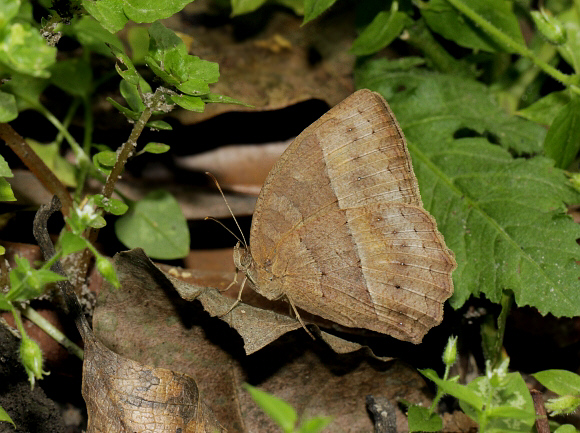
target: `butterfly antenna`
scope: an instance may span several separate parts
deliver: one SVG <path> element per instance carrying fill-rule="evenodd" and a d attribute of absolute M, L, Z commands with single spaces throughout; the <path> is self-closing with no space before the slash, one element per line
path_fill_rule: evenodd
<path fill-rule="evenodd" d="M 245 244 L 240 238 L 220 221 L 215 218 L 211 217 L 205 217 L 204 220 L 211 220 L 219 224 L 237 239 L 240 243 Z"/>
<path fill-rule="evenodd" d="M 247 243 L 240 226 L 228 203 L 222 190 L 217 180 L 213 174 L 209 172 L 205 173 L 210 177 L 211 177 L 218 189 L 230 213 L 233 218 L 235 223 L 239 230 L 242 238 L 242 242 L 245 248 L 247 248 Z M 230 230 L 226 228 L 230 233 L 234 233 Z M 240 241 L 240 239 L 234 234 L 235 237 Z M 221 225 L 225 227 L 223 224 Z"/>

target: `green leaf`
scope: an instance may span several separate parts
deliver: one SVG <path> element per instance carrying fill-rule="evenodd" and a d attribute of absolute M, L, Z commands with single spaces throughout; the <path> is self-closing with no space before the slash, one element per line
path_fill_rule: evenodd
<path fill-rule="evenodd" d="M 11 94 L 0 91 L 0 123 L 6 123 L 11 121 L 15 119 L 18 115 L 18 111 L 16 102 L 16 98 Z"/>
<path fill-rule="evenodd" d="M 2 86 L 3 91 L 13 94 L 16 98 L 16 104 L 19 112 L 28 109 L 38 109 L 41 105 L 39 101 L 40 96 L 48 85 L 49 81 L 46 79 L 38 78 L 16 72 L 10 75 L 12 76 Z"/>
<path fill-rule="evenodd" d="M 334 4 L 336 0 L 304 0 L 304 20 L 303 25 L 314 19 Z"/>
<path fill-rule="evenodd" d="M 16 199 L 12 190 L 10 183 L 5 179 L 0 177 L 0 201 L 16 201 Z"/>
<path fill-rule="evenodd" d="M 67 231 L 62 235 L 60 239 L 60 243 L 62 250 L 62 255 L 66 256 L 75 252 L 83 250 L 87 247 L 87 240 L 81 236 Z"/>
<path fill-rule="evenodd" d="M 120 92 L 127 102 L 130 108 L 135 112 L 140 113 L 145 110 L 145 105 L 138 90 L 138 86 L 129 82 L 123 79 L 120 83 Z M 152 90 L 149 84 L 145 80 L 141 79 L 138 83 L 142 93 L 152 93 Z"/>
<path fill-rule="evenodd" d="M 455 308 L 461 307 L 470 295 L 478 296 L 483 293 L 491 301 L 498 303 L 505 288 L 512 290 L 517 304 L 534 306 L 543 314 L 572 317 L 580 314 L 580 293 L 578 289 L 578 266 L 575 261 L 580 257 L 580 248 L 574 239 L 580 238 L 580 227 L 567 216 L 564 203 L 580 203 L 580 194 L 572 188 L 564 172 L 555 168 L 549 159 L 540 157 L 516 159 L 499 146 L 534 153 L 543 128 L 526 120 L 508 116 L 492 103 L 487 89 L 471 80 L 430 73 L 398 73 L 387 71 L 379 75 L 359 76 L 358 81 L 386 96 L 407 138 L 414 168 L 425 207 L 436 219 L 448 247 L 454 251 L 458 265 L 454 273 L 454 293 L 449 303 Z M 485 138 L 455 138 L 458 136 L 480 134 L 488 137 L 501 146 L 493 145 Z"/>
<path fill-rule="evenodd" d="M 146 152 L 154 154 L 161 154 L 167 152 L 170 148 L 170 146 L 162 143 L 149 142 L 143 149 L 143 152 Z"/>
<path fill-rule="evenodd" d="M 397 11 L 380 11 L 373 20 L 362 32 L 353 43 L 349 53 L 357 55 L 370 55 L 380 50 L 390 44 L 402 31 L 407 24 L 411 21 L 405 13 Z"/>
<path fill-rule="evenodd" d="M 285 432 L 292 432 L 296 424 L 297 416 L 293 407 L 283 400 L 276 397 L 258 388 L 256 388 L 248 384 L 244 384 L 243 386 L 250 394 L 253 399 L 271 419 L 275 421 Z"/>
<path fill-rule="evenodd" d="M 436 383 L 439 388 L 446 393 L 470 405 L 477 410 L 482 410 L 485 400 L 482 398 L 475 392 L 466 386 L 447 380 L 440 379 L 437 375 L 436 372 L 430 369 L 426 369 L 424 370 L 419 370 L 419 372 L 429 379 Z"/>
<path fill-rule="evenodd" d="M 116 70 L 121 77 L 125 80 L 129 81 L 131 84 L 138 85 L 143 79 L 138 72 L 132 62 L 130 58 L 125 53 L 125 52 L 112 45 L 108 45 L 108 46 L 119 62 L 115 64 Z"/>
<path fill-rule="evenodd" d="M 122 29 L 129 20 L 139 23 L 150 23 L 159 19 L 168 18 L 183 9 L 192 0 L 166 0 L 162 2 L 155 0 L 82 0 L 82 4 L 89 13 L 106 29 L 112 33 L 114 33 Z"/>
<path fill-rule="evenodd" d="M 67 186 L 76 186 L 76 173 L 78 169 L 76 165 L 68 161 L 60 155 L 59 145 L 56 143 L 42 144 L 30 139 L 26 140 L 29 145 L 61 182 Z"/>
<path fill-rule="evenodd" d="M 2 293 L 0 293 L 0 310 L 4 310 L 9 311 L 13 308 L 11 303 L 5 299 L 5 295 Z M 1 409 L 1 405 L 0 407 Z M 0 419 L 1 421 L 1 417 Z"/>
<path fill-rule="evenodd" d="M 408 414 L 409 432 L 431 432 L 443 430 L 443 423 L 442 419 L 437 413 L 430 413 L 428 408 L 416 405 L 411 405 L 408 409 Z"/>
<path fill-rule="evenodd" d="M 149 27 L 148 32 L 150 36 L 149 45 L 149 56 L 156 60 L 158 63 L 163 61 L 164 57 L 167 52 L 177 48 L 179 50 L 184 54 L 187 54 L 187 50 L 182 40 L 172 31 L 159 22 L 155 22 Z"/>
<path fill-rule="evenodd" d="M 132 60 L 134 64 L 145 64 L 145 57 L 148 53 L 149 43 L 149 33 L 147 27 L 134 26 L 129 29 L 128 34 L 128 41 L 131 51 Z"/>
<path fill-rule="evenodd" d="M 210 93 L 206 95 L 202 95 L 201 98 L 205 103 L 223 103 L 234 104 L 252 108 L 254 108 L 254 106 L 250 104 L 244 102 L 224 95 Z"/>
<path fill-rule="evenodd" d="M 577 431 L 573 424 L 565 424 L 560 426 L 555 430 L 554 429 L 554 433 L 577 433 Z"/>
<path fill-rule="evenodd" d="M 556 17 L 563 24 L 566 34 L 567 42 L 564 44 L 557 47 L 559 53 L 569 65 L 570 65 L 578 72 L 580 69 L 580 17 L 576 7 L 572 7 Z"/>
<path fill-rule="evenodd" d="M 139 112 L 131 110 L 121 105 L 111 98 L 107 96 L 107 101 L 111 103 L 112 105 L 129 119 L 134 120 L 138 120 L 141 114 Z"/>
<path fill-rule="evenodd" d="M 328 417 L 315 417 L 307 420 L 303 422 L 298 430 L 298 433 L 317 433 L 323 430 L 327 425 L 331 423 L 332 418 Z"/>
<path fill-rule="evenodd" d="M 171 95 L 170 100 L 185 109 L 196 112 L 203 112 L 205 108 L 205 104 L 201 98 L 193 96 L 185 95 L 181 95 L 177 96 L 175 95 Z"/>
<path fill-rule="evenodd" d="M 9 275 L 11 290 L 5 296 L 5 300 L 12 302 L 15 301 L 23 301 L 35 298 L 41 295 L 44 291 L 45 285 L 58 281 L 67 279 L 47 269 L 33 269 L 28 260 L 22 257 L 14 256 L 17 266 L 10 270 Z"/>
<path fill-rule="evenodd" d="M 56 62 L 56 48 L 47 45 L 45 40 L 36 29 L 27 23 L 15 23 L 0 32 L 0 62 L 19 72 L 37 77 L 42 77 L 47 78 L 50 74 L 47 68 Z"/>
<path fill-rule="evenodd" d="M 145 61 L 147 65 L 154 73 L 156 75 L 168 84 L 173 86 L 180 84 L 180 80 L 172 76 L 160 67 L 160 65 L 150 56 L 146 56 Z"/>
<path fill-rule="evenodd" d="M 470 382 L 467 387 L 484 399 L 488 398 L 489 393 L 491 393 L 491 404 L 485 409 L 489 416 L 489 420 L 485 430 L 494 431 L 529 432 L 535 422 L 535 411 L 532 398 L 526 385 L 520 374 L 518 372 L 505 374 L 501 381 L 501 386 L 495 387 L 491 385 L 490 379 L 486 376 L 479 377 Z M 471 407 L 465 405 L 464 402 L 460 401 L 460 406 L 465 413 L 473 419 L 477 421 L 478 417 Z"/>
<path fill-rule="evenodd" d="M 264 4 L 268 0 L 231 0 L 232 8 L 232 16 L 235 16 L 248 13 L 253 11 L 257 9 Z"/>
<path fill-rule="evenodd" d="M 98 206 L 102 208 L 106 211 L 112 214 L 117 216 L 125 214 L 128 210 L 128 206 L 121 200 L 112 198 L 107 199 L 106 200 L 102 194 L 97 194 L 92 197 L 93 202 Z"/>
<path fill-rule="evenodd" d="M 73 58 L 75 59 L 62 60 L 51 66 L 50 71 L 51 73 L 50 82 L 71 95 L 87 98 L 92 94 L 92 68 L 88 62 L 81 58 Z"/>
<path fill-rule="evenodd" d="M 0 176 L 5 177 L 12 177 L 14 176 L 6 161 L 2 155 L 0 155 Z"/>
<path fill-rule="evenodd" d="M 525 108 L 515 113 L 520 116 L 540 124 L 548 126 L 552 124 L 557 114 L 570 100 L 570 95 L 568 91 L 560 91 L 556 92 L 552 92 Z"/>
<path fill-rule="evenodd" d="M 510 52 L 510 50 L 494 39 L 469 19 L 460 13 L 449 3 L 445 0 L 430 0 L 421 11 L 423 17 L 431 29 L 445 38 L 453 41 L 461 46 L 474 49 L 479 49 L 492 52 L 499 51 L 505 51 Z M 515 41 L 525 46 L 525 44 L 516 15 L 512 11 L 512 2 L 507 0 L 462 0 L 464 4 L 476 12 L 486 20 Z"/>
<path fill-rule="evenodd" d="M 21 4 L 20 0 L 0 0 L 0 30 L 6 26 L 18 13 Z"/>
<path fill-rule="evenodd" d="M 560 395 L 580 395 L 580 377 L 579 375 L 569 371 L 556 369 L 541 371 L 532 375 L 537 380 L 544 386 L 553 392 Z"/>
<path fill-rule="evenodd" d="M 201 80 L 197 79 L 192 79 L 181 83 L 176 86 L 178 90 L 186 94 L 199 96 L 210 93 L 209 85 L 205 82 Z"/>
<path fill-rule="evenodd" d="M 146 126 L 153 129 L 160 130 L 172 130 L 172 126 L 168 123 L 164 121 L 160 120 L 153 120 L 155 121 L 150 121 L 146 123 Z"/>
<path fill-rule="evenodd" d="M 112 54 L 107 45 L 114 46 L 120 50 L 123 50 L 123 46 L 119 38 L 106 29 L 96 20 L 92 17 L 86 15 L 77 20 L 70 26 L 70 31 L 83 47 L 104 56 L 111 56 Z M 69 28 L 69 26 L 65 26 L 65 30 Z"/>
<path fill-rule="evenodd" d="M 580 149 L 580 97 L 573 97 L 557 114 L 546 136 L 544 144 L 545 154 L 556 162 L 556 167 L 567 169 L 575 159 Z"/>
<path fill-rule="evenodd" d="M 129 212 L 117 220 L 115 224 L 115 231 L 120 241 L 130 248 L 143 248 L 149 257 L 159 259 L 175 259 L 185 257 L 189 251 L 190 236 L 185 218 L 178 203 L 172 195 L 162 190 L 156 190 L 131 206 Z"/>
<path fill-rule="evenodd" d="M 218 81 L 219 77 L 219 66 L 217 63 L 204 60 L 196 56 L 188 55 L 177 50 L 170 50 L 165 57 L 167 67 L 173 75 L 179 77 L 183 85 L 191 81 L 190 87 L 195 85 L 195 79 L 199 82 L 214 83 Z M 199 91 L 205 93 L 209 93 L 209 91 L 202 87 Z"/>
<path fill-rule="evenodd" d="M 98 162 L 99 164 L 104 166 L 107 167 L 112 167 L 116 164 L 117 156 L 116 152 L 110 151 L 103 151 L 94 155 L 94 157 Z"/>

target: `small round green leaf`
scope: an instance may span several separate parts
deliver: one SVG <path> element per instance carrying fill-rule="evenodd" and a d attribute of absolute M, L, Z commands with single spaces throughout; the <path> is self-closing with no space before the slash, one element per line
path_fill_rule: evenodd
<path fill-rule="evenodd" d="M 18 111 L 16 102 L 16 98 L 11 94 L 0 91 L 0 123 L 6 123 L 11 121 L 15 119 L 18 115 Z"/>
<path fill-rule="evenodd" d="M 156 259 L 175 259 L 185 257 L 189 251 L 190 237 L 187 222 L 178 203 L 171 194 L 163 190 L 158 190 L 151 193 L 132 205 L 128 213 L 118 219 L 115 224 L 115 231 L 119 239 L 129 248 L 143 248 L 147 255 Z"/>
<path fill-rule="evenodd" d="M 144 147 L 143 152 L 146 152 L 156 154 L 161 154 L 167 152 L 170 148 L 170 146 L 165 144 L 161 143 L 150 142 Z"/>
<path fill-rule="evenodd" d="M 112 151 L 104 151 L 97 153 L 95 156 L 96 160 L 102 165 L 108 167 L 113 167 L 116 161 L 117 157 L 116 153 Z"/>
<path fill-rule="evenodd" d="M 84 249 L 87 245 L 87 241 L 79 235 L 71 232 L 66 232 L 61 236 L 60 241 L 62 252 L 65 256 Z"/>

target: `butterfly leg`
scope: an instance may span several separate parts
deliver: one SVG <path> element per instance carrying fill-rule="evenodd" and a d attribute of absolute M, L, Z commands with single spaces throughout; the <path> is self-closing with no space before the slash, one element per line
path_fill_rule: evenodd
<path fill-rule="evenodd" d="M 242 294 L 245 284 L 247 280 L 247 277 L 245 277 L 242 283 L 236 300 L 228 309 L 225 313 L 219 316 L 220 318 L 225 316 L 231 312 L 241 301 Z M 237 274 L 236 272 L 236 276 L 237 278 Z"/>
<path fill-rule="evenodd" d="M 238 283 L 237 279 L 239 272 L 240 271 L 236 268 L 234 279 L 225 289 L 218 289 L 218 291 L 222 292 L 226 292 L 234 285 Z"/>
<path fill-rule="evenodd" d="M 286 297 L 295 315 L 297 320 L 299 321 L 301 325 L 310 337 L 314 340 L 315 338 L 312 333 L 308 330 L 305 324 L 302 320 L 301 317 L 296 308 L 290 297 L 286 295 Z"/>

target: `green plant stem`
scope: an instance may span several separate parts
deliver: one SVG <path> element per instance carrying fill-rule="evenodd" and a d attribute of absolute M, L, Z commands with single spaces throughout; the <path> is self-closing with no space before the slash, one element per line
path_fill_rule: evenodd
<path fill-rule="evenodd" d="M 501 361 L 501 351 L 503 346 L 503 342 L 505 331 L 507 319 L 513 303 L 513 293 L 510 291 L 504 291 L 501 298 L 500 302 L 501 308 L 502 308 L 497 320 L 497 328 L 493 351 L 492 367 L 496 368 Z"/>
<path fill-rule="evenodd" d="M 455 8 L 474 22 L 478 26 L 504 46 L 508 47 L 512 52 L 529 58 L 546 73 L 567 86 L 578 83 L 579 77 L 564 74 L 556 69 L 534 54 L 534 52 L 525 46 L 515 41 L 476 12 L 465 4 L 462 0 L 446 0 Z"/>
<path fill-rule="evenodd" d="M 62 122 L 63 127 L 67 130 L 80 104 L 80 98 L 75 98 L 69 107 L 65 116 Z M 59 131 L 55 140 L 55 141 L 59 147 L 64 137 L 63 132 Z"/>
<path fill-rule="evenodd" d="M 54 174 L 30 147 L 26 142 L 23 137 L 18 134 L 9 124 L 3 123 L 0 126 L 0 136 L 6 143 L 32 172 L 47 189 L 51 193 L 58 196 L 62 204 L 62 212 L 64 216 L 68 215 L 72 207 L 72 199 L 67 189 Z"/>
<path fill-rule="evenodd" d="M 540 71 L 539 65 L 533 64 L 532 66 L 526 69 L 510 87 L 510 88 L 506 90 L 519 100 L 523 97 L 528 86 L 535 80 Z M 549 62 L 556 54 L 557 50 L 552 44 L 544 43 L 540 49 L 538 56 L 540 58 L 544 61 Z"/>
<path fill-rule="evenodd" d="M 454 72 L 456 69 L 457 60 L 446 51 L 435 39 L 425 24 L 424 20 L 420 19 L 407 29 L 407 33 L 408 35 L 406 39 L 409 44 L 421 50 L 426 57 L 430 60 L 435 68 L 441 72 L 450 73 Z"/>
<path fill-rule="evenodd" d="M 69 339 L 52 324 L 30 306 L 28 306 L 23 310 L 21 311 L 24 316 L 34 323 L 51 337 L 67 349 L 72 354 L 83 360 L 83 350 L 77 345 Z"/>
<path fill-rule="evenodd" d="M 436 395 L 433 400 L 431 405 L 429 408 L 429 412 L 430 414 L 434 413 L 438 403 L 445 393 L 446 392 L 442 391 L 438 386 L 437 388 Z M 445 368 L 444 377 L 443 375 L 443 380 L 447 380 L 450 371 L 451 365 L 446 365 Z"/>

